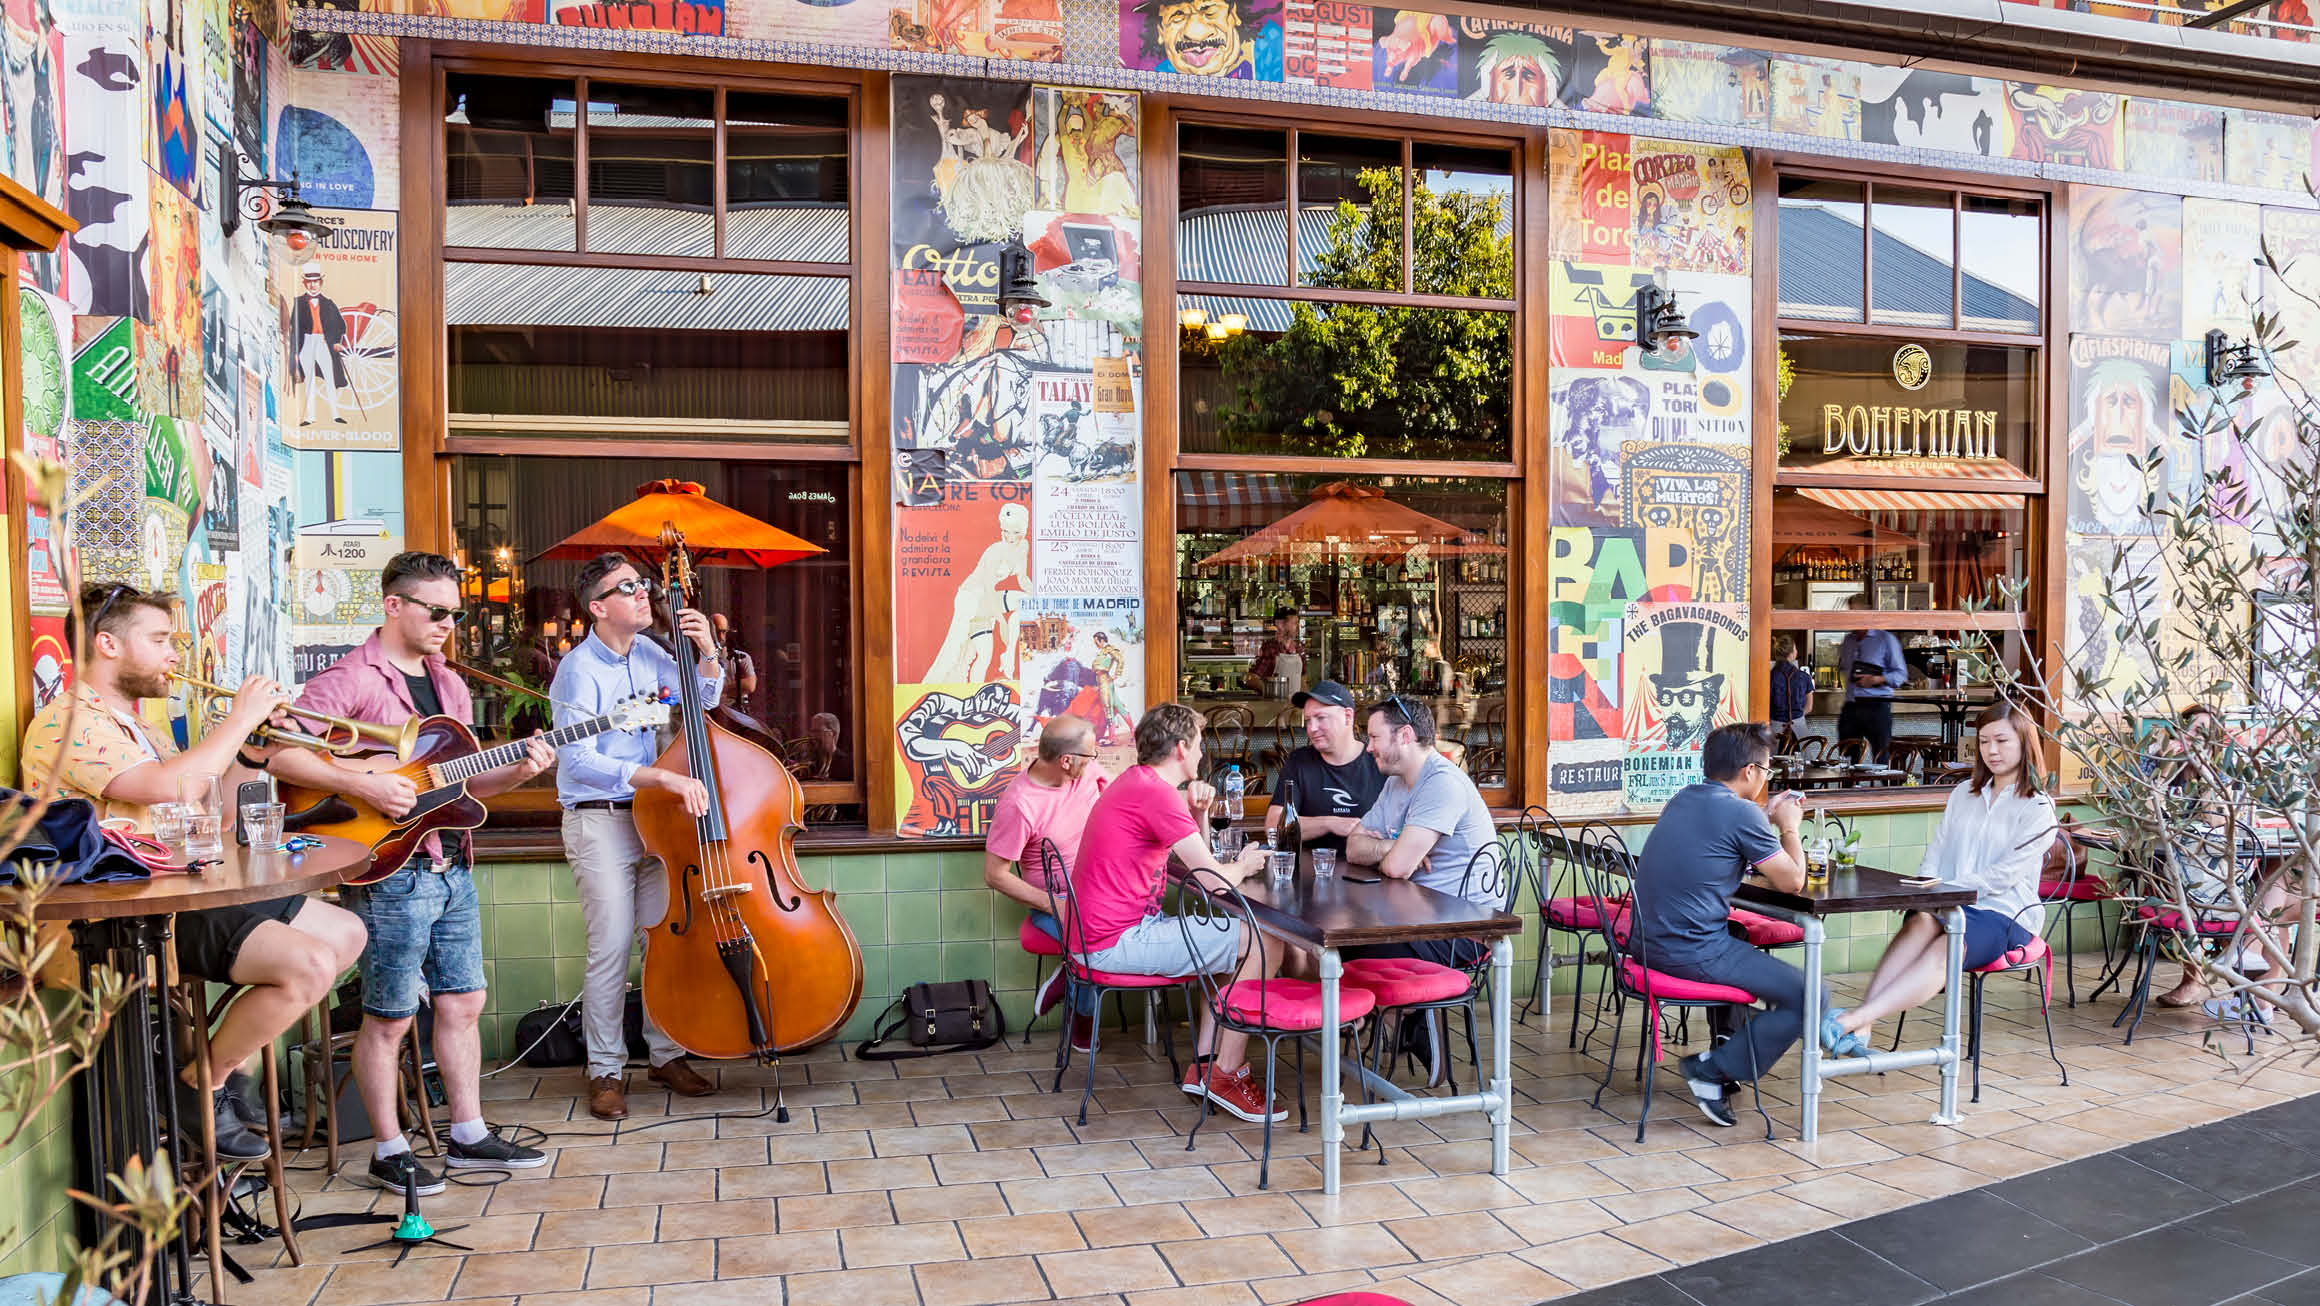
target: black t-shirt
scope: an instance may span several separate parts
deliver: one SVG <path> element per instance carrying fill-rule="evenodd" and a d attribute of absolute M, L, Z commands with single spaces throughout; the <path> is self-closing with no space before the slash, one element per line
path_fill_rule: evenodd
<path fill-rule="evenodd" d="M 422 717 L 440 715 L 442 711 L 440 699 L 429 675 L 425 671 L 416 675 L 402 673 L 409 693 L 418 714 Z"/>
<path fill-rule="evenodd" d="M 1366 749 L 1342 766 L 1332 765 L 1310 744 L 1294 749 L 1283 765 L 1280 793 L 1286 793 L 1288 784 L 1295 784 L 1299 815 L 1361 816 L 1375 804 L 1385 781 Z M 1306 846 L 1344 850 L 1344 837 L 1308 835 L 1304 840 Z"/>

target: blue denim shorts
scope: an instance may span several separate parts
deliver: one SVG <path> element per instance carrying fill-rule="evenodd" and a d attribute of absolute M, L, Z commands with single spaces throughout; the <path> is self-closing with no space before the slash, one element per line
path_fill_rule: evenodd
<path fill-rule="evenodd" d="M 415 860 L 379 883 L 346 892 L 347 906 L 361 919 L 369 934 L 361 960 L 364 1013 L 381 1019 L 398 1020 L 415 1016 L 422 995 L 479 992 L 485 988 L 478 899 L 471 870 L 456 863 L 440 874 L 427 869 Z"/>

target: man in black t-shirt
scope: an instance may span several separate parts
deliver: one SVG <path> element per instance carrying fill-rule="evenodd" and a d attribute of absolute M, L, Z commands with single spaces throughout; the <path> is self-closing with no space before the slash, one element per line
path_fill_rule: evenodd
<path fill-rule="evenodd" d="M 1347 687 L 1335 681 L 1323 681 L 1310 691 L 1293 695 L 1292 705 L 1301 710 L 1308 743 L 1294 750 L 1285 761 L 1276 795 L 1287 794 L 1293 783 L 1304 846 L 1344 850 L 1346 838 L 1376 801 L 1385 779 L 1353 730 L 1354 701 Z M 1267 813 L 1268 832 L 1280 824 L 1282 809 L 1276 806 Z"/>

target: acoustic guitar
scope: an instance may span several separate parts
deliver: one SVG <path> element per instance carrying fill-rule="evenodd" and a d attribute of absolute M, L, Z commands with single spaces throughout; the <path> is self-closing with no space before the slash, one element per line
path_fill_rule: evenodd
<path fill-rule="evenodd" d="M 518 740 L 484 750 L 468 727 L 443 715 L 422 720 L 409 762 L 398 762 L 391 752 L 335 759 L 345 768 L 372 773 L 391 772 L 405 776 L 419 792 L 414 807 L 399 820 L 392 820 L 363 799 L 331 791 L 282 784 L 286 831 L 340 836 L 368 844 L 375 854 L 369 870 L 344 882 L 359 886 L 383 880 L 402 868 L 433 833 L 472 830 L 488 817 L 484 804 L 467 792 L 468 779 L 522 761 L 530 740 Z M 607 714 L 546 733 L 543 738 L 552 749 L 607 731 L 645 729 L 667 724 L 671 714 L 668 705 L 647 693 L 618 701 Z"/>

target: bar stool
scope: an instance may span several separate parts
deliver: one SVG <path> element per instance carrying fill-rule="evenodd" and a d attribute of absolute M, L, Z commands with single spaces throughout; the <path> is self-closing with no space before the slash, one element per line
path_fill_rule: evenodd
<path fill-rule="evenodd" d="M 327 1172 L 335 1174 L 339 1167 L 339 1133 L 335 1111 L 352 1071 L 352 1047 L 358 1031 L 335 1033 L 330 1029 L 331 1005 L 326 999 L 300 1019 L 298 1052 L 301 1076 L 304 1130 L 299 1144 L 301 1151 L 314 1145 L 318 1118 L 326 1113 L 328 1120 L 324 1133 Z M 425 1103 L 425 1066 L 421 1056 L 414 1021 L 413 1030 L 403 1043 L 399 1103 L 406 1123 L 414 1123 L 432 1151 L 440 1153 L 441 1146 Z M 313 1021 L 313 1034 L 309 1037 L 307 1021 Z"/>
<path fill-rule="evenodd" d="M 242 1172 L 252 1165 L 261 1166 L 272 1195 L 278 1231 L 292 1265 L 302 1265 L 282 1163 L 284 1133 L 281 1122 L 277 1049 L 270 1041 L 260 1051 L 262 1088 L 265 1108 L 264 1132 L 270 1147 L 263 1159 L 216 1165 L 206 1184 L 186 1183 L 187 1191 L 197 1191 L 202 1214 L 204 1247 L 210 1266 L 209 1298 L 223 1306 L 227 1273 L 222 1252 L 222 1201 L 229 1199 Z M 226 984 L 215 1002 L 204 1002 L 209 981 L 178 975 L 173 952 L 167 961 L 169 998 L 190 1030 L 196 1080 L 208 1084 L 212 1068 L 210 1027 L 242 991 L 242 986 Z M 212 1112 L 200 1113 L 202 1157 L 216 1159 L 216 1122 Z"/>

